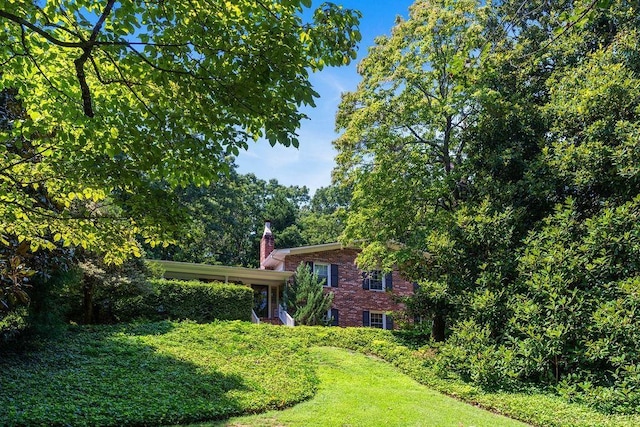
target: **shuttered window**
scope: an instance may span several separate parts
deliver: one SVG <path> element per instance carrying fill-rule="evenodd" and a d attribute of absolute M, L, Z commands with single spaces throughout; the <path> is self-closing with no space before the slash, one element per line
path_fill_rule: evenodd
<path fill-rule="evenodd" d="M 319 262 L 313 263 L 308 263 L 308 265 L 312 266 L 312 271 L 318 276 L 319 280 L 324 280 L 323 285 L 329 287 L 338 287 L 339 280 L 338 273 L 338 265 Z"/>
<path fill-rule="evenodd" d="M 327 316 L 326 320 L 328 325 L 335 326 L 339 326 L 339 310 L 334 308 L 327 310 Z"/>
<path fill-rule="evenodd" d="M 380 270 L 373 270 L 362 273 L 363 279 L 363 289 L 370 290 L 376 290 L 380 291 L 393 289 L 393 280 L 392 273 L 383 274 Z"/>
<path fill-rule="evenodd" d="M 384 315 L 383 313 L 379 313 L 371 312 L 370 314 L 370 318 L 369 325 L 374 328 L 378 328 L 383 329 L 384 327 Z"/>
<path fill-rule="evenodd" d="M 329 264 L 319 263 L 314 263 L 314 272 L 318 277 L 319 280 L 324 281 L 323 284 L 325 286 L 330 286 Z"/>
<path fill-rule="evenodd" d="M 376 328 L 392 330 L 394 328 L 393 321 L 392 317 L 387 315 L 386 313 L 381 312 L 363 311 L 363 326 L 366 326 Z"/>

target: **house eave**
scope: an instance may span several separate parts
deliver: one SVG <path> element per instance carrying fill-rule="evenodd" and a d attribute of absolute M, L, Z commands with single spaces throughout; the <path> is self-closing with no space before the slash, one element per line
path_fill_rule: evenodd
<path fill-rule="evenodd" d="M 299 255 L 320 252 L 346 249 L 347 248 L 357 248 L 350 246 L 346 246 L 338 242 L 333 243 L 305 246 L 292 248 L 274 249 L 271 253 L 263 262 L 261 266 L 265 268 L 278 269 L 282 269 L 285 257 L 289 255 Z"/>
<path fill-rule="evenodd" d="M 232 267 L 228 266 L 160 260 L 147 260 L 150 262 L 158 264 L 164 269 L 166 278 L 185 279 L 212 280 L 218 280 L 224 282 L 230 282 L 248 284 L 282 284 L 293 275 L 293 272 L 256 269 L 241 267 Z"/>

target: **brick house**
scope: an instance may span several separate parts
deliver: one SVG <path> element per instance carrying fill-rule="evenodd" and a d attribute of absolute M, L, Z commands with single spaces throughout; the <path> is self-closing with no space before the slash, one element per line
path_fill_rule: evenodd
<path fill-rule="evenodd" d="M 334 243 L 293 248 L 275 249 L 274 237 L 267 221 L 260 246 L 260 268 L 275 271 L 294 271 L 301 262 L 307 264 L 319 277 L 324 279 L 326 292 L 334 292 L 334 300 L 330 314 L 336 326 L 367 326 L 393 329 L 393 320 L 386 312 L 401 310 L 401 305 L 395 302 L 393 296 L 407 296 L 413 294 L 413 284 L 403 279 L 396 270 L 383 276 L 380 271 L 362 271 L 354 263 L 359 250 L 355 248 L 345 247 L 339 243 Z"/>
<path fill-rule="evenodd" d="M 301 262 L 305 263 L 321 278 L 325 279 L 325 291 L 334 293 L 332 308 L 328 314 L 334 325 L 343 327 L 356 326 L 364 326 L 394 329 L 393 319 L 387 313 L 403 309 L 402 305 L 394 301 L 394 296 L 407 296 L 413 294 L 413 284 L 403 279 L 397 270 L 384 275 L 379 271 L 363 271 L 356 266 L 355 261 L 359 249 L 351 247 L 345 247 L 339 243 L 333 243 L 291 248 L 275 249 L 275 241 L 269 222 L 266 222 L 260 246 L 260 269 L 254 269 L 165 261 L 157 261 L 165 268 L 165 277 L 184 279 L 217 280 L 251 286 L 254 291 L 254 322 L 284 323 L 292 326 L 294 322 L 282 306 L 284 288 Z"/>

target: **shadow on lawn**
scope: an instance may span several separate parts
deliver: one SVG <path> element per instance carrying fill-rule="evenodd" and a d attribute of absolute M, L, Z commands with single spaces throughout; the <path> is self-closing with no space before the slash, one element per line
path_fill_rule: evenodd
<path fill-rule="evenodd" d="M 224 374 L 204 362 L 194 363 L 186 356 L 171 356 L 159 346 L 146 343 L 148 335 L 165 335 L 175 327 L 169 322 L 158 323 L 74 328 L 55 341 L 45 341 L 40 351 L 2 355 L 0 364 L 0 425 L 155 425 L 181 423 L 224 418 L 244 412 L 235 392 L 251 391 L 241 376 Z"/>

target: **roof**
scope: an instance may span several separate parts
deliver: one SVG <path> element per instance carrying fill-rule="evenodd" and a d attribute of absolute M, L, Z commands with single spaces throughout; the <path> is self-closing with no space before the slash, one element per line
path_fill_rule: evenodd
<path fill-rule="evenodd" d="M 296 255 L 344 249 L 352 247 L 346 246 L 337 242 L 332 243 L 306 246 L 290 248 L 274 249 L 268 257 L 262 262 L 261 266 L 268 268 L 277 268 L 283 263 L 286 256 L 291 255 Z"/>
<path fill-rule="evenodd" d="M 293 275 L 293 272 L 285 271 L 278 271 L 217 265 L 159 260 L 147 260 L 150 262 L 158 264 L 165 270 L 165 277 L 179 279 L 194 279 L 217 280 L 225 282 L 237 282 L 245 284 L 275 284 L 280 285 Z"/>

